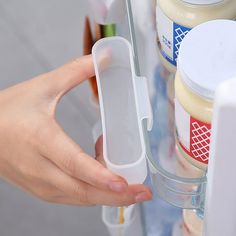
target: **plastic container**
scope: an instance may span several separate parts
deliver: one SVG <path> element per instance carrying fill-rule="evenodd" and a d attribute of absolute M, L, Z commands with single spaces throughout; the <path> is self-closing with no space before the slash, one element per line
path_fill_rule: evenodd
<path fill-rule="evenodd" d="M 176 74 L 175 89 L 176 96 L 175 107 L 176 130 L 178 143 L 177 143 L 181 153 L 188 161 L 197 167 L 204 170 L 208 167 L 209 153 L 213 104 L 214 96 L 216 87 L 222 82 L 236 75 L 236 47 L 234 43 L 236 40 L 236 22 L 228 20 L 215 20 L 200 25 L 196 27 L 186 36 L 181 45 L 178 61 L 178 69 Z"/>
<path fill-rule="evenodd" d="M 128 236 L 132 235 L 139 236 L 144 236 L 143 231 L 141 218 L 140 209 L 139 205 L 132 205 L 130 206 L 125 208 L 124 211 L 124 224 L 119 224 L 119 208 L 115 207 L 113 207 L 103 206 L 102 211 L 102 219 L 107 228 L 110 235 L 111 236 Z"/>
<path fill-rule="evenodd" d="M 94 17 L 96 22 L 100 24 L 105 25 L 115 24 L 121 21 L 124 17 L 126 13 L 126 7 L 125 0 L 89 0 L 90 5 L 91 7 L 92 13 Z"/>
<path fill-rule="evenodd" d="M 112 37 L 99 40 L 94 46 L 92 51 L 98 87 L 102 125 L 103 135 L 103 141 L 104 159 L 108 168 L 126 179 L 130 184 L 137 183 L 143 183 L 147 175 L 146 153 L 146 149 L 143 126 L 143 121 L 147 120 L 149 130 L 152 126 L 152 112 L 148 94 L 147 83 L 145 77 L 137 77 L 135 73 L 132 49 L 129 42 L 123 38 L 119 37 Z"/>
<path fill-rule="evenodd" d="M 157 0 L 157 11 L 156 9 L 158 38 L 160 53 L 160 58 L 162 63 L 171 73 L 175 73 L 176 69 L 177 59 L 179 52 L 179 48 L 183 39 L 190 30 L 196 26 L 207 21 L 217 19 L 236 19 L 236 0 Z"/>

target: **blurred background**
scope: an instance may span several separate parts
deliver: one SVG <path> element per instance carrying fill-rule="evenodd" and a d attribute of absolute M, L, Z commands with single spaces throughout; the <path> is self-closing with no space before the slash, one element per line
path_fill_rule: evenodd
<path fill-rule="evenodd" d="M 82 40 L 84 16 L 88 11 L 88 4 L 86 0 L 46 0 L 42 1 L 22 0 L 0 0 L 0 90 L 25 80 L 29 79 L 37 75 L 51 70 L 63 64 L 72 59 L 82 55 Z M 40 236 L 45 235 L 56 236 L 87 236 L 98 235 L 104 236 L 108 235 L 105 228 L 102 223 L 101 216 L 100 207 L 59 206 L 59 205 L 48 204 L 37 199 L 9 184 L 0 179 L 0 236 Z M 93 108 L 94 107 L 85 105 L 90 103 L 91 96 L 89 86 L 87 81 L 64 97 L 60 103 L 57 110 L 57 117 L 59 122 L 67 133 L 90 155 L 94 155 L 94 147 L 92 136 L 91 127 L 95 120 Z"/>

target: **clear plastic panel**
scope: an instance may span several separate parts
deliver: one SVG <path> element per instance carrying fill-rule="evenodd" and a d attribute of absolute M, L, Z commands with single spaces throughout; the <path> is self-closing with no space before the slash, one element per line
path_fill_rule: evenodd
<path fill-rule="evenodd" d="M 197 170 L 184 160 L 180 160 L 175 141 L 175 120 L 174 111 L 175 113 L 174 102 L 175 95 L 174 92 L 174 75 L 169 72 L 161 65 L 157 65 L 154 77 L 155 94 L 152 101 L 153 115 L 153 129 L 149 136 L 146 132 L 146 147 L 147 155 L 150 165 L 152 181 L 152 186 L 163 199 L 173 205 L 181 208 L 194 209 L 203 209 L 204 204 L 206 181 L 206 173 Z M 134 50 L 135 62 L 139 64 L 135 68 L 140 68 L 140 65 L 144 64 L 144 59 L 139 50 L 143 45 L 137 43 L 136 38 L 137 40 L 138 31 L 134 24 L 137 19 L 133 18 L 132 9 L 134 9 L 134 2 L 127 0 L 127 8 L 129 20 L 131 37 Z M 147 129 L 144 123 L 144 134 Z"/>
<path fill-rule="evenodd" d="M 95 69 L 98 87 L 100 107 L 103 131 L 103 141 L 104 159 L 108 168 L 126 179 L 130 184 L 139 183 L 143 183 L 147 174 L 147 168 L 145 154 L 145 148 L 141 120 L 147 110 L 141 108 L 150 106 L 150 102 L 142 103 L 139 101 L 139 97 L 146 94 L 144 79 L 135 76 L 132 49 L 128 41 L 120 37 L 111 37 L 98 41 L 94 46 L 92 52 L 94 60 Z M 148 99 L 147 94 L 143 99 Z"/>
<path fill-rule="evenodd" d="M 131 205 L 133 206 L 126 207 L 124 210 L 124 223 L 120 224 L 119 223 L 119 214 L 120 208 L 116 207 L 103 206 L 102 211 L 102 218 L 105 225 L 106 225 L 109 232 L 110 236 L 129 236 L 133 235 L 138 236 L 144 236 L 143 231 L 143 229 L 141 221 L 141 216 L 140 209 L 139 205 Z"/>
<path fill-rule="evenodd" d="M 191 209 L 203 209 L 204 205 L 206 182 L 206 177 L 204 172 L 195 168 L 183 158 L 179 152 L 175 142 L 174 106 L 174 76 L 169 73 L 160 65 L 157 69 L 155 78 L 156 90 L 156 94 L 152 103 L 154 112 L 154 128 L 150 134 L 152 155 L 149 155 L 149 160 L 153 186 L 158 193 L 164 200 L 177 207 Z"/>

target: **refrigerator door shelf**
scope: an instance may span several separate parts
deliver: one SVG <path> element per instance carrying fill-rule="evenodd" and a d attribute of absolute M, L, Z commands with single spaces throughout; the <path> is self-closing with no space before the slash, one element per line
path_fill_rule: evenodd
<path fill-rule="evenodd" d="M 154 153 L 151 149 L 151 145 L 149 141 L 149 136 L 148 132 L 152 124 L 152 113 L 148 99 L 146 84 L 143 86 L 136 87 L 137 94 L 142 96 L 137 96 L 137 104 L 143 108 L 145 108 L 143 114 L 139 115 L 139 119 L 142 123 L 141 140 L 144 138 L 145 147 L 142 147 L 148 160 L 153 183 L 153 187 L 164 200 L 177 207 L 191 209 L 199 209 L 203 212 L 204 205 L 206 182 L 206 176 L 199 178 L 185 178 L 178 176 L 173 168 L 169 168 L 165 161 L 167 154 L 165 151 L 159 151 L 158 156 L 153 158 Z M 126 64 L 122 63 L 122 67 L 128 66 L 131 70 L 134 84 L 140 81 L 144 82 L 141 78 L 134 75 L 139 74 L 136 68 L 140 68 L 140 61 L 138 58 L 137 51 L 128 46 L 129 50 L 125 49 L 121 50 L 122 49 L 119 45 L 114 45 L 114 41 L 109 45 L 112 49 L 115 52 L 119 55 L 122 50 L 122 61 Z M 134 29 L 132 12 L 131 8 L 126 10 L 129 11 L 128 16 L 131 28 L 130 33 L 133 40 L 133 48 L 136 43 L 136 33 Z M 169 142 L 174 141 L 174 135 L 169 139 L 161 138 L 163 142 L 163 147 L 170 147 Z M 165 106 L 168 99 L 166 93 L 163 99 L 158 101 L 159 105 L 163 100 L 163 106 Z M 132 172 L 130 168 L 128 171 L 135 177 L 135 168 Z M 168 132 L 165 125 L 162 127 Z M 141 95 L 145 90 L 145 96 Z M 130 2 L 127 0 L 128 7 Z M 159 117 L 154 117 L 155 119 L 159 119 Z M 129 125 L 131 123 L 126 121 Z M 118 66 L 117 62 L 115 66 Z M 113 79 L 115 74 L 113 73 Z"/>
<path fill-rule="evenodd" d="M 163 71 L 163 67 L 157 66 L 155 76 L 156 95 L 154 100 L 152 101 L 153 113 L 153 128 L 150 134 L 146 136 L 150 139 L 150 145 L 146 144 L 147 155 L 148 157 L 153 189 L 155 190 L 162 199 L 174 206 L 185 209 L 201 209 L 203 212 L 204 204 L 206 183 L 207 181 L 205 172 L 194 168 L 188 161 L 183 158 L 175 142 L 175 136 L 174 121 L 168 121 L 170 114 L 174 113 L 169 108 L 175 109 L 173 104 L 169 101 L 172 96 L 168 96 L 171 93 L 167 93 L 167 85 L 166 81 L 172 82 L 174 81 L 173 77 Z"/>
<path fill-rule="evenodd" d="M 185 178 L 178 176 L 174 173 L 170 172 L 171 171 L 164 169 L 166 168 L 159 163 L 155 163 L 154 160 L 149 158 L 149 168 L 150 168 L 153 187 L 157 192 L 162 199 L 175 206 L 185 209 L 198 209 L 202 211 L 204 210 L 205 192 L 207 179 L 206 176 L 198 178 Z"/>

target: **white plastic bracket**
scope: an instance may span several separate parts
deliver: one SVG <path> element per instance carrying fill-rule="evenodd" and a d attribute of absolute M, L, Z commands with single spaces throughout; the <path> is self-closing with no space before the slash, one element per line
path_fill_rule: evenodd
<path fill-rule="evenodd" d="M 137 75 L 135 82 L 137 94 L 136 93 L 138 104 L 138 109 L 140 120 L 142 121 L 145 119 L 147 119 L 147 128 L 149 132 L 152 128 L 153 124 L 153 115 L 150 101 L 148 89 L 147 79 L 144 77 L 138 77 Z"/>

